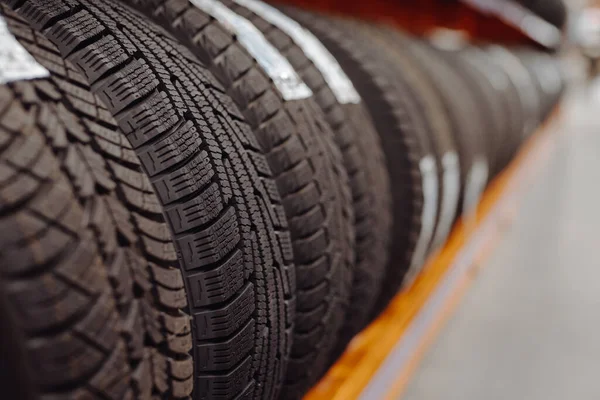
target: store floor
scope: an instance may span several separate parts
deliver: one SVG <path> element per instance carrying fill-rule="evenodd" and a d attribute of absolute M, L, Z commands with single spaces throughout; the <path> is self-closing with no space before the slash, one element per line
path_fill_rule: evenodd
<path fill-rule="evenodd" d="M 467 292 L 457 310 L 426 355 L 404 394 L 404 400 L 600 400 L 600 81 L 590 88 L 575 90 L 566 102 L 562 121 L 554 128 L 560 130 L 559 145 L 552 158 L 523 197 L 516 220 L 510 231 L 504 236 L 471 288 Z"/>

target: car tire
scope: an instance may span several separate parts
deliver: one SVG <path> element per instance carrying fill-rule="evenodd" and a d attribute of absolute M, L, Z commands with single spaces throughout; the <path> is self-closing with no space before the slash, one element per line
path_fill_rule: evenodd
<path fill-rule="evenodd" d="M 96 95 L 76 104 L 84 111 L 94 112 L 94 129 L 104 136 L 106 148 L 128 157 L 131 164 L 135 155 L 140 161 L 135 174 L 120 169 L 118 179 L 125 183 L 123 191 L 129 202 L 144 215 L 136 223 L 149 231 L 143 241 L 146 259 L 154 261 L 164 253 L 169 257 L 167 261 L 179 267 L 166 274 L 159 271 L 151 288 L 170 308 L 161 310 L 164 315 L 182 315 L 179 319 L 163 318 L 146 336 L 165 341 L 158 352 L 176 351 L 193 357 L 193 363 L 180 370 L 178 362 L 153 363 L 155 378 L 152 388 L 170 398 L 188 398 L 193 387 L 195 397 L 216 395 L 274 397 L 285 368 L 289 350 L 289 332 L 294 316 L 294 274 L 291 245 L 281 203 L 264 155 L 246 122 L 218 83 L 199 61 L 163 30 L 120 3 L 109 1 L 68 0 L 34 1 L 10 1 L 18 14 L 57 50 L 56 60 L 66 59 L 77 74 L 67 71 L 67 85 L 80 93 L 82 87 Z M 182 284 L 186 290 L 171 294 L 163 289 Z M 105 129 L 107 124 L 126 138 L 123 142 Z M 158 227 L 154 223 L 165 220 L 169 229 Z M 184 377 L 186 386 L 174 385 Z M 186 341 L 186 325 L 192 339 Z"/>

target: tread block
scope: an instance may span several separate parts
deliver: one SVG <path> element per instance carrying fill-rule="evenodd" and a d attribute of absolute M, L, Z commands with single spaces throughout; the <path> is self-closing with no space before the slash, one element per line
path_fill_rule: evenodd
<path fill-rule="evenodd" d="M 153 278 L 156 283 L 161 285 L 166 288 L 171 289 L 180 289 L 184 287 L 183 279 L 179 270 L 175 268 L 169 267 L 160 267 L 154 264 L 149 263 L 149 267 L 150 274 Z"/>
<path fill-rule="evenodd" d="M 211 226 L 199 232 L 181 237 L 177 241 L 182 255 L 184 267 L 188 270 L 204 267 L 222 260 L 240 241 L 240 228 L 233 208 L 228 208 Z"/>
<path fill-rule="evenodd" d="M 251 283 L 247 283 L 245 289 L 229 304 L 218 310 L 194 313 L 197 323 L 196 327 L 198 339 L 202 340 L 213 339 L 221 337 L 227 337 L 237 330 L 241 325 L 245 323 L 255 310 L 254 296 L 254 285 Z"/>
<path fill-rule="evenodd" d="M 157 142 L 145 148 L 144 151 L 139 153 L 140 160 L 144 166 L 146 171 L 151 177 L 185 160 L 194 154 L 202 142 L 200 135 L 192 123 L 188 121 L 177 127 L 171 134 Z"/>
<path fill-rule="evenodd" d="M 252 360 L 251 357 L 247 357 L 239 366 L 228 374 L 211 376 L 212 375 L 207 375 L 197 378 L 196 383 L 197 392 L 200 393 L 199 399 L 202 400 L 216 397 L 225 398 L 223 399 L 231 398 L 244 389 L 250 379 L 251 364 Z"/>
<path fill-rule="evenodd" d="M 190 161 L 174 172 L 157 177 L 153 180 L 157 194 L 163 203 L 167 205 L 191 194 L 203 189 L 215 176 L 215 172 L 210 163 L 209 157 L 207 152 L 203 150 L 194 156 Z"/>
<path fill-rule="evenodd" d="M 173 207 L 169 208 L 166 212 L 169 220 L 173 222 L 173 230 L 177 233 L 185 232 L 200 226 L 205 225 L 218 217 L 225 207 L 218 185 L 213 183 L 188 201 L 180 203 Z"/>
<path fill-rule="evenodd" d="M 255 331 L 255 324 L 254 320 L 250 320 L 242 329 L 231 338 L 223 342 L 211 344 L 201 344 L 197 346 L 198 350 L 198 356 L 195 364 L 198 371 L 219 371 L 228 370 L 235 366 L 253 350 L 253 346 Z"/>
<path fill-rule="evenodd" d="M 131 109 L 126 110 L 115 116 L 122 131 L 127 137 L 131 143 L 136 148 L 161 135 L 168 131 L 179 123 L 180 117 L 174 108 L 172 104 L 167 101 L 167 93 L 156 91 L 145 101 L 138 104 Z"/>
<path fill-rule="evenodd" d="M 103 26 L 97 23 L 95 19 L 90 13 L 85 10 L 80 10 L 56 22 L 49 30 L 44 34 L 57 45 L 63 55 L 67 55 L 91 38 L 101 34 L 106 30 Z"/>
<path fill-rule="evenodd" d="M 68 58 L 72 60 L 77 60 L 74 62 L 86 66 L 82 68 L 90 84 L 94 84 L 109 71 L 113 70 L 129 61 L 131 57 L 124 48 L 118 45 L 114 36 L 109 34 L 96 41 L 93 46 L 88 46 L 72 53 Z"/>
<path fill-rule="evenodd" d="M 145 60 L 135 60 L 126 65 L 120 70 L 99 81 L 94 84 L 96 92 L 101 99 L 114 114 L 118 113 L 131 106 L 136 102 L 152 93 L 158 87 L 159 81 L 155 77 Z"/>
<path fill-rule="evenodd" d="M 245 269 L 242 253 L 237 249 L 227 261 L 215 269 L 190 275 L 187 278 L 188 282 L 188 286 L 191 290 L 192 304 L 196 307 L 219 303 L 228 300 L 243 286 Z"/>

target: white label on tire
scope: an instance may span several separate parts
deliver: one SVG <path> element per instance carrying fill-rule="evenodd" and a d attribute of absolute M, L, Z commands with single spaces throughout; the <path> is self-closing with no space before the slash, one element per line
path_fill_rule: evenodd
<path fill-rule="evenodd" d="M 482 157 L 478 157 L 473 163 L 467 177 L 463 207 L 463 213 L 465 221 L 470 225 L 475 222 L 477 207 L 480 201 L 483 192 L 486 186 L 489 172 L 487 160 Z"/>
<path fill-rule="evenodd" d="M 433 241 L 434 250 L 443 245 L 447 239 L 456 215 L 460 194 L 460 168 L 458 156 L 455 152 L 448 152 L 442 157 L 443 177 L 443 185 L 441 207 L 440 212 L 440 216 L 436 232 Z"/>
<path fill-rule="evenodd" d="M 312 90 L 305 84 L 285 57 L 279 53 L 277 49 L 270 44 L 264 36 L 251 22 L 237 14 L 218 1 L 214 0 L 189 0 L 192 4 L 218 21 L 230 32 L 236 36 L 237 40 L 260 65 L 273 82 L 285 100 L 295 100 L 304 99 L 312 96 Z"/>
<path fill-rule="evenodd" d="M 44 78 L 50 75 L 48 70 L 38 63 L 16 39 L 9 30 L 3 17 L 0 15 L 0 84 L 21 80 L 27 80 L 39 78 Z"/>
<path fill-rule="evenodd" d="M 426 156 L 420 160 L 419 165 L 422 177 L 423 193 L 423 206 L 421 218 L 421 229 L 409 268 L 404 281 L 406 285 L 410 285 L 423 267 L 431 241 L 433 234 L 436 220 L 438 200 L 439 185 L 436 164 L 436 162 L 433 156 Z"/>
<path fill-rule="evenodd" d="M 303 27 L 297 22 L 273 7 L 259 0 L 233 0 L 237 3 L 247 8 L 282 31 L 290 37 L 294 43 L 302 49 L 308 59 L 310 59 L 320 72 L 340 104 L 345 104 L 351 103 L 356 104 L 360 103 L 361 99 L 353 84 L 344 72 L 338 62 L 320 41 L 309 31 Z"/>

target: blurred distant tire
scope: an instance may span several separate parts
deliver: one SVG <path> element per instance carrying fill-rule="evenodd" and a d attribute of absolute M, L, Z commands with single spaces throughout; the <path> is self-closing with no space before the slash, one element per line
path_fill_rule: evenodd
<path fill-rule="evenodd" d="M 496 45 L 486 48 L 486 53 L 490 55 L 491 60 L 504 70 L 516 89 L 519 101 L 523 114 L 523 125 L 520 137 L 520 145 L 536 129 L 540 122 L 542 117 L 541 112 L 541 100 L 535 83 L 532 76 L 521 60 L 510 51 L 503 47 Z"/>
<path fill-rule="evenodd" d="M 566 90 L 566 78 L 560 58 L 558 56 L 547 53 L 541 53 L 540 56 L 541 60 L 547 67 L 552 77 L 556 84 L 551 86 L 554 88 L 550 91 L 551 95 L 550 96 L 551 100 L 548 105 L 548 113 L 550 113 L 559 102 Z"/>
<path fill-rule="evenodd" d="M 427 106 L 420 94 L 418 85 L 415 85 L 411 75 L 407 76 L 407 69 L 401 65 L 402 57 L 391 47 L 383 31 L 376 26 L 357 22 L 353 22 L 352 27 L 362 39 L 371 43 L 374 52 L 379 55 L 377 61 L 386 72 L 385 79 L 395 84 L 394 90 L 402 94 L 406 99 L 403 103 L 404 110 L 411 118 L 415 127 L 414 138 L 421 154 L 419 165 L 421 172 L 423 195 L 423 207 L 421 217 L 421 228 L 410 266 L 403 280 L 403 286 L 410 286 L 423 267 L 431 246 L 431 242 L 434 236 L 440 202 L 440 179 L 439 174 L 442 169 L 437 162 L 437 155 L 433 142 L 431 125 L 427 111 Z"/>
<path fill-rule="evenodd" d="M 474 112 L 482 117 L 478 120 L 480 134 L 485 146 L 485 152 L 489 170 L 489 179 L 497 174 L 498 170 L 498 159 L 500 158 L 503 147 L 503 134 L 507 124 L 506 118 L 502 114 L 502 108 L 500 99 L 491 84 L 486 73 L 479 70 L 477 66 L 473 65 L 470 60 L 461 57 L 460 52 L 456 51 L 440 50 L 436 48 L 434 51 L 437 52 L 438 56 L 444 58 L 446 63 L 460 76 L 467 89 L 466 95 L 471 97 L 475 106 Z"/>
<path fill-rule="evenodd" d="M 400 288 L 413 259 L 422 226 L 421 219 L 424 205 L 422 176 L 420 164 L 423 155 L 420 140 L 416 135 L 426 135 L 421 112 L 417 110 L 418 106 L 405 90 L 405 86 L 393 74 L 388 60 L 361 33 L 357 22 L 322 16 L 285 7 L 284 11 L 314 33 L 335 57 L 355 85 L 366 105 L 381 139 L 387 162 L 387 167 L 391 182 L 393 205 L 393 229 L 390 259 L 379 298 L 374 308 L 373 315 L 377 315 L 384 309 Z"/>
<path fill-rule="evenodd" d="M 562 75 L 559 68 L 554 64 L 555 60 L 549 55 L 535 50 L 523 48 L 519 48 L 514 50 L 515 55 L 521 60 L 529 72 L 532 79 L 535 83 L 540 98 L 541 112 L 541 119 L 544 120 L 548 117 L 554 106 L 560 97 L 564 89 L 564 84 Z"/>
<path fill-rule="evenodd" d="M 461 195 L 456 216 L 460 216 L 465 211 L 465 207 L 473 207 L 487 182 L 488 170 L 487 149 L 485 138 L 489 134 L 486 121 L 478 110 L 477 101 L 466 78 L 456 71 L 456 66 L 448 60 L 449 54 L 440 51 L 421 40 L 404 34 L 399 44 L 416 62 L 427 76 L 443 104 L 450 121 L 453 137 L 455 141 L 459 156 L 461 176 Z"/>
<path fill-rule="evenodd" d="M 422 112 L 422 118 L 426 127 L 427 137 L 430 143 L 426 145 L 435 156 L 437 164 L 439 190 L 437 214 L 435 232 L 430 243 L 429 252 L 439 248 L 447 238 L 455 218 L 460 194 L 460 168 L 454 139 L 449 118 L 439 97 L 431 83 L 413 58 L 399 44 L 402 40 L 400 32 L 390 28 L 365 25 L 374 41 L 380 41 L 384 47 L 383 51 L 389 55 L 397 74 L 405 83 L 414 101 L 419 105 L 418 110 Z"/>
<path fill-rule="evenodd" d="M 478 80 L 493 110 L 494 120 L 498 128 L 496 133 L 497 137 L 493 144 L 496 152 L 496 164 L 490 175 L 496 175 L 507 166 L 521 143 L 520 134 L 522 130 L 522 112 L 516 90 L 506 73 L 494 63 L 487 54 L 475 47 L 472 47 L 460 52 L 460 57 L 469 63 L 480 73 L 483 80 Z"/>

